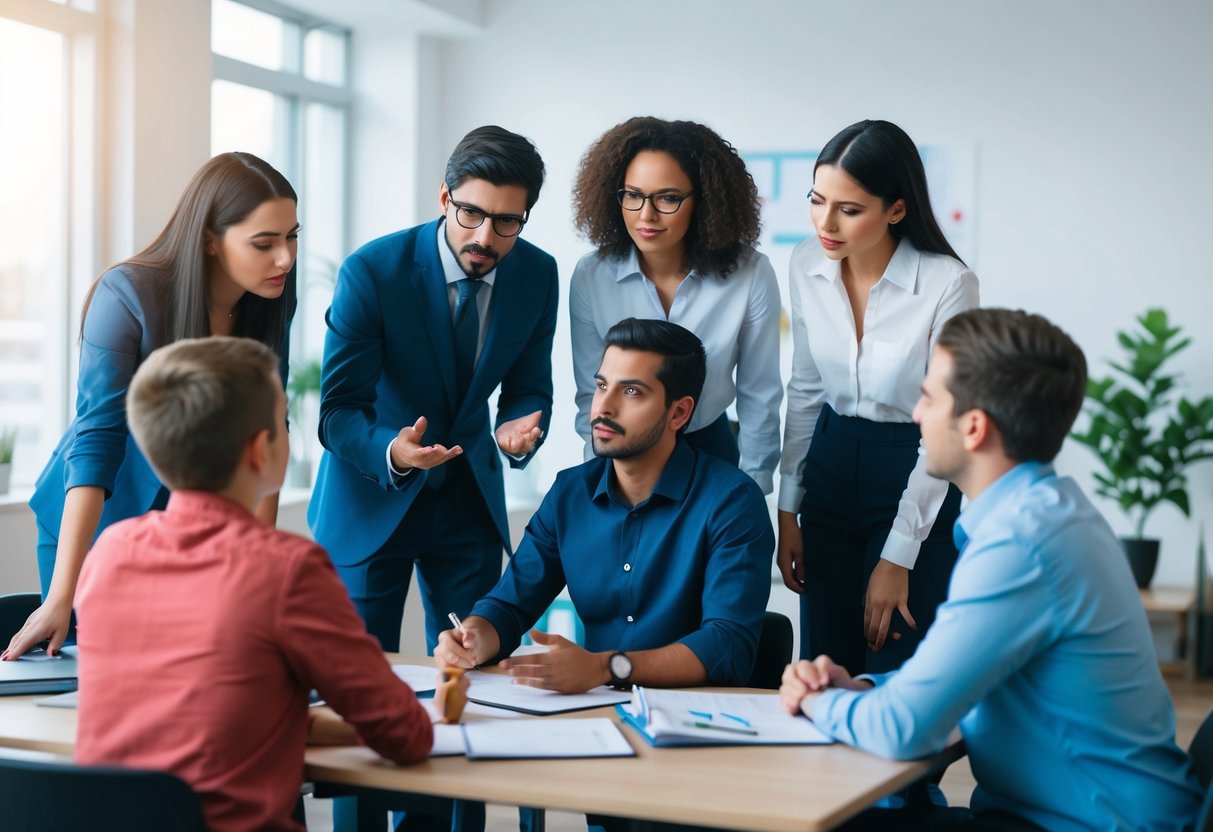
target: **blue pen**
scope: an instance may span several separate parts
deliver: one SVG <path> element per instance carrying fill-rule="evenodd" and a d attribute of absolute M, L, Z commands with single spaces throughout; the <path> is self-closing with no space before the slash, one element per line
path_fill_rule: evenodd
<path fill-rule="evenodd" d="M 739 716 L 727 713 L 721 712 L 721 716 L 739 723 L 747 727 L 751 727 L 749 721 Z"/>

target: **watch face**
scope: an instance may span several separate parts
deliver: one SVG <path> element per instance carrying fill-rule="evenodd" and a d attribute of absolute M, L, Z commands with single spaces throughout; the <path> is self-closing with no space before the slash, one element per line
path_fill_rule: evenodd
<path fill-rule="evenodd" d="M 632 672 L 632 664 L 629 658 L 623 653 L 614 653 L 609 660 L 609 669 L 612 675 L 617 679 L 621 681 L 626 681 L 630 676 Z"/>

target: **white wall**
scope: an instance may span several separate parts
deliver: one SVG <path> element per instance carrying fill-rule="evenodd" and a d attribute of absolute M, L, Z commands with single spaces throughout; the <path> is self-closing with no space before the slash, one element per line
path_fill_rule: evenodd
<path fill-rule="evenodd" d="M 1114 332 L 1148 306 L 1161 305 L 1198 340 L 1179 363 L 1195 393 L 1213 393 L 1213 334 L 1203 322 L 1213 300 L 1205 251 L 1208 194 L 1213 193 L 1208 137 L 1213 134 L 1213 60 L 1206 45 L 1213 30 L 1213 6 L 1199 0 L 1180 0 L 1153 9 L 1142 3 L 1036 0 L 997 4 L 942 0 L 925 3 L 845 3 L 798 0 L 571 3 L 560 0 L 486 0 L 483 34 L 447 44 L 442 51 L 445 146 L 450 149 L 470 127 L 495 121 L 536 141 L 550 174 L 525 236 L 558 257 L 564 282 L 587 245 L 572 232 L 569 203 L 572 176 L 581 153 L 604 129 L 639 113 L 704 121 L 744 151 L 817 148 L 843 126 L 866 117 L 899 122 L 921 145 L 975 145 L 978 151 L 976 257 L 984 304 L 1021 307 L 1044 314 L 1068 330 L 1083 347 L 1096 374 L 1115 348 Z M 536 461 L 542 486 L 581 455 L 574 432 L 567 322 L 562 313 L 555 357 L 558 398 L 550 439 Z M 1191 583 L 1197 526 L 1166 506 L 1153 517 L 1147 531 L 1165 539 L 1157 584 Z M 1192 496 L 1197 515 L 1210 518 L 1213 466 L 1205 464 L 1192 475 Z M 1082 447 L 1067 445 L 1058 466 L 1090 487 L 1091 455 Z M 1106 513 L 1120 532 L 1129 527 L 1109 504 Z"/>
<path fill-rule="evenodd" d="M 986 304 L 1022 306 L 1049 315 L 1078 338 L 1097 372 L 1115 347 L 1113 332 L 1149 305 L 1162 305 L 1198 339 L 1179 365 L 1196 393 L 1213 392 L 1213 338 L 1201 324 L 1213 298 L 1202 253 L 1206 194 L 1213 193 L 1213 168 L 1205 153 L 1213 127 L 1213 60 L 1205 47 L 1213 27 L 1213 6 L 1198 0 L 1175 0 L 1152 11 L 1140 2 L 1082 0 L 976 4 L 962 0 L 849 4 L 804 0 L 572 3 L 561 0 L 467 0 L 454 10 L 350 0 L 339 8 L 317 0 L 296 0 L 353 27 L 354 120 L 359 134 L 351 149 L 352 201 L 348 246 L 431 217 L 446 155 L 468 128 L 493 121 L 534 138 L 548 164 L 549 180 L 525 236 L 558 256 L 564 281 L 586 245 L 570 227 L 568 194 L 579 155 L 606 127 L 642 113 L 704 120 L 744 151 L 813 148 L 856 119 L 880 116 L 900 123 L 923 145 L 974 145 L 978 148 L 977 268 Z M 114 135 L 102 149 L 104 206 L 98 267 L 150 240 L 209 147 L 209 0 L 111 0 L 114 47 L 100 106 L 103 129 Z M 567 322 L 562 313 L 555 355 L 558 397 L 551 438 L 534 465 L 541 487 L 581 456 L 574 432 Z M 1164 506 L 1148 527 L 1165 541 L 1158 584 L 1190 583 L 1197 526 Z M 32 561 L 32 524 L 25 508 L 0 512 L 0 591 L 29 588 L 30 571 L 7 564 Z M 1206 463 L 1192 476 L 1196 514 L 1209 520 L 1213 467 Z M 1089 486 L 1090 454 L 1068 446 L 1058 464 Z M 1109 515 L 1120 531 L 1128 526 L 1109 506 Z"/>

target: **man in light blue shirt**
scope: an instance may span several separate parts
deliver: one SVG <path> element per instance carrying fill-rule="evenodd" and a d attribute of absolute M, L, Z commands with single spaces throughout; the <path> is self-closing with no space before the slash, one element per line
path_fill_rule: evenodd
<path fill-rule="evenodd" d="M 856 821 L 857 829 L 1186 829 L 1192 826 L 1202 795 L 1187 755 L 1176 746 L 1174 710 L 1160 675 L 1146 618 L 1128 567 L 1114 534 L 1074 481 L 1057 475 L 1051 464 L 1081 406 L 1086 382 L 1085 357 L 1069 337 L 1038 315 L 982 308 L 958 315 L 943 327 L 913 417 L 922 430 L 929 474 L 953 481 L 969 499 L 953 532 L 960 552 L 947 599 L 917 653 L 897 672 L 853 679 L 826 656 L 789 666 L 781 693 L 789 712 L 802 711 L 830 736 L 877 754 L 906 760 L 940 750 L 957 724 L 964 736 L 977 785 L 969 810 L 871 811 Z"/>

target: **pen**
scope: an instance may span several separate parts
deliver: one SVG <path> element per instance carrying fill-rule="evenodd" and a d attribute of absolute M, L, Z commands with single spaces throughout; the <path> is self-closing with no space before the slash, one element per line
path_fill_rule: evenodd
<path fill-rule="evenodd" d="M 464 628 L 461 620 L 457 614 L 453 611 L 448 613 L 448 618 L 454 627 L 461 632 L 467 632 Z M 477 670 L 481 667 L 478 663 L 472 667 Z"/>
<path fill-rule="evenodd" d="M 722 725 L 696 721 L 687 721 L 682 724 L 687 727 L 720 731 L 734 734 L 738 734 L 752 736 L 757 736 L 758 732 L 752 728 L 736 727 Z"/>

